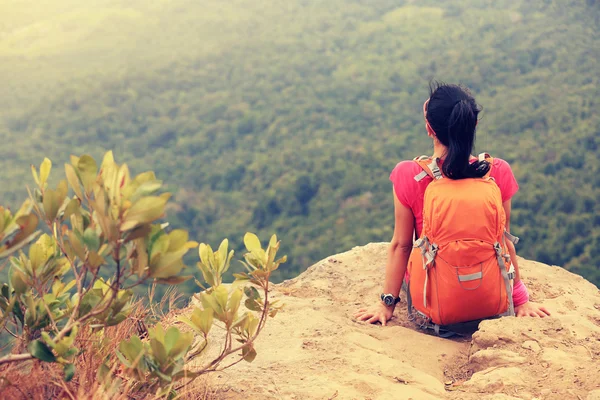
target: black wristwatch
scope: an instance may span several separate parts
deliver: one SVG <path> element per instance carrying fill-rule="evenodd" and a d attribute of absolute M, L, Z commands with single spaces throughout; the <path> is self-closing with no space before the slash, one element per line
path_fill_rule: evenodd
<path fill-rule="evenodd" d="M 400 297 L 395 297 L 391 294 L 386 294 L 382 293 L 380 297 L 381 297 L 381 301 L 387 306 L 391 306 L 396 305 L 399 301 L 400 303 Z"/>

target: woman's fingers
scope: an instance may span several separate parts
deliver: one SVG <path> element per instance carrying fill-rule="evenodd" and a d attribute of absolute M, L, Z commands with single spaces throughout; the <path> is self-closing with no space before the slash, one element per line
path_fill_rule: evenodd
<path fill-rule="evenodd" d="M 537 310 L 537 314 L 542 318 L 544 318 L 550 315 L 550 314 L 547 309 L 543 308 L 545 307 L 541 307 Z"/>
<path fill-rule="evenodd" d="M 547 308 L 542 306 L 539 309 L 548 316 L 552 315 L 551 314 Z"/>
<path fill-rule="evenodd" d="M 355 318 L 361 321 L 363 321 L 371 317 L 372 317 L 373 313 L 370 313 L 366 311 L 365 312 L 359 313 L 355 316 Z"/>
<path fill-rule="evenodd" d="M 372 324 L 378 322 L 379 322 L 384 326 L 385 326 L 387 322 L 387 318 L 382 314 L 381 313 L 365 311 L 366 312 L 358 313 L 354 316 L 357 321 L 365 321 L 368 323 Z"/>

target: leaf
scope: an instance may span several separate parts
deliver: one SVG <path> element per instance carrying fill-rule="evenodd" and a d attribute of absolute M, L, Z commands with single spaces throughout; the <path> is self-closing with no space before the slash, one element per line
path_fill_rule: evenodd
<path fill-rule="evenodd" d="M 234 250 L 231 250 L 225 261 L 225 264 L 222 269 L 221 274 L 223 274 L 229 269 L 231 260 L 232 259 L 234 254 Z"/>
<path fill-rule="evenodd" d="M 181 332 L 175 327 L 170 327 L 167 331 L 165 338 L 165 346 L 167 350 L 169 356 L 173 358 L 177 358 L 182 355 L 182 353 L 186 352 L 193 341 L 193 334 L 190 332 Z"/>
<path fill-rule="evenodd" d="M 275 234 L 271 236 L 269 243 L 269 247 L 276 247 L 278 242 L 277 240 L 277 236 Z"/>
<path fill-rule="evenodd" d="M 164 342 L 165 332 L 163 327 L 161 323 L 157 323 L 154 328 L 150 330 L 151 337 L 155 338 L 161 342 Z"/>
<path fill-rule="evenodd" d="M 98 381 L 103 382 L 109 376 L 110 370 L 110 369 L 106 363 L 107 362 L 103 362 L 99 367 L 97 371 L 96 378 Z"/>
<path fill-rule="evenodd" d="M 61 180 L 58 184 L 56 189 L 57 199 L 60 206 L 62 206 L 65 201 L 66 198 L 68 193 L 68 185 L 66 181 L 65 180 Z"/>
<path fill-rule="evenodd" d="M 138 336 L 134 335 L 130 339 L 129 341 L 124 341 L 119 344 L 119 349 L 125 358 L 131 363 L 135 361 L 144 350 L 143 344 Z"/>
<path fill-rule="evenodd" d="M 149 276 L 153 278 L 162 279 L 166 279 L 170 278 L 175 277 L 179 274 L 184 267 L 182 259 L 183 254 L 179 253 L 169 253 L 165 255 L 160 256 L 152 257 L 150 267 L 149 265 L 150 272 Z"/>
<path fill-rule="evenodd" d="M 103 169 L 107 167 L 114 166 L 115 162 L 114 160 L 114 156 L 112 150 L 108 150 L 103 157 L 103 160 L 101 164 L 101 169 Z"/>
<path fill-rule="evenodd" d="M 78 163 L 80 158 L 74 155 L 70 155 L 70 159 L 71 163 L 73 166 L 77 166 Z"/>
<path fill-rule="evenodd" d="M 63 369 L 63 370 L 65 377 L 64 379 L 66 383 L 67 382 L 71 381 L 74 376 L 75 372 L 75 365 L 73 364 L 66 364 Z"/>
<path fill-rule="evenodd" d="M 12 265 L 9 271 L 9 278 L 11 287 L 15 292 L 17 294 L 22 294 L 26 292 L 29 288 L 29 281 L 25 273 L 19 268 L 14 265 Z"/>
<path fill-rule="evenodd" d="M 77 165 L 77 169 L 85 190 L 86 192 L 90 193 L 97 176 L 97 165 L 95 160 L 91 156 L 87 155 L 84 155 L 78 159 Z"/>
<path fill-rule="evenodd" d="M 140 226 L 129 232 L 124 241 L 126 243 L 134 240 L 140 238 L 145 238 L 151 231 L 151 227 L 149 224 L 145 224 Z"/>
<path fill-rule="evenodd" d="M 195 308 L 192 314 L 190 319 L 193 324 L 201 331 L 206 335 L 209 333 L 211 328 L 213 324 L 213 314 L 214 316 L 213 310 L 209 308 L 205 308 L 204 310 L 198 309 L 200 308 Z"/>
<path fill-rule="evenodd" d="M 239 289 L 234 289 L 229 299 L 227 307 L 232 316 L 236 314 L 239 308 L 243 294 L 243 293 L 240 287 Z"/>
<path fill-rule="evenodd" d="M 217 282 L 212 272 L 209 267 L 202 263 L 197 263 L 198 268 L 202 271 L 203 278 L 205 281 L 209 286 L 213 287 L 217 285 Z"/>
<path fill-rule="evenodd" d="M 275 264 L 280 265 L 278 264 L 286 263 L 287 261 L 287 256 L 284 256 L 279 259 L 275 261 Z"/>
<path fill-rule="evenodd" d="M 165 345 L 158 340 L 160 339 L 155 338 L 150 340 L 150 344 L 153 354 L 157 361 L 161 364 L 165 363 L 167 360 L 167 352 L 165 348 Z"/>
<path fill-rule="evenodd" d="M 212 294 L 214 297 L 221 310 L 225 311 L 227 306 L 228 296 L 228 292 L 226 287 L 222 285 L 218 285 L 214 290 Z"/>
<path fill-rule="evenodd" d="M 218 250 L 219 262 L 219 263 L 222 268 L 224 267 L 228 257 L 228 251 L 227 253 L 228 247 L 228 239 L 224 239 L 221 243 Z"/>
<path fill-rule="evenodd" d="M 83 237 L 83 241 L 88 250 L 92 251 L 96 251 L 99 249 L 100 243 L 100 239 L 95 230 L 89 227 L 84 231 Z"/>
<path fill-rule="evenodd" d="M 46 190 L 43 196 L 43 204 L 44 212 L 48 220 L 54 221 L 57 215 L 60 204 L 58 202 L 58 197 L 57 193 L 53 190 Z"/>
<path fill-rule="evenodd" d="M 188 243 L 189 235 L 187 231 L 180 229 L 176 229 L 168 234 L 169 242 L 168 251 L 173 252 L 178 250 L 182 248 Z"/>
<path fill-rule="evenodd" d="M 72 198 L 67 204 L 65 208 L 63 217 L 65 220 L 69 220 L 72 214 L 73 215 L 79 215 L 80 213 L 80 202 L 78 199 Z"/>
<path fill-rule="evenodd" d="M 209 245 L 208 245 L 204 243 L 200 243 L 199 248 L 199 256 L 201 261 L 204 265 L 208 267 L 210 266 L 210 261 L 209 263 L 210 258 L 210 254 L 212 251 Z"/>
<path fill-rule="evenodd" d="M 254 252 L 262 249 L 261 244 L 259 238 L 254 234 L 249 232 L 245 234 L 244 239 L 244 243 L 246 247 L 249 252 Z"/>
<path fill-rule="evenodd" d="M 257 289 L 253 286 L 248 286 L 244 288 L 244 292 L 248 298 L 252 299 L 256 299 L 260 298 L 260 294 Z"/>
<path fill-rule="evenodd" d="M 69 240 L 69 242 L 72 248 L 75 253 L 82 261 L 85 260 L 85 250 L 82 243 L 79 238 L 77 234 L 73 231 L 68 231 L 67 235 Z"/>
<path fill-rule="evenodd" d="M 232 329 L 243 326 L 245 324 L 248 317 L 248 313 L 246 313 L 240 317 L 236 320 L 232 326 Z"/>
<path fill-rule="evenodd" d="M 29 343 L 27 347 L 32 356 L 40 360 L 47 362 L 55 362 L 56 358 L 52 352 L 48 347 L 48 346 L 39 340 L 35 340 Z"/>
<path fill-rule="evenodd" d="M 248 298 L 250 299 L 246 299 L 245 304 L 246 308 L 252 311 L 261 312 L 262 310 L 262 305 L 255 300 L 256 299 L 252 299 Z"/>
<path fill-rule="evenodd" d="M 269 317 L 274 318 L 278 312 L 280 310 L 278 309 L 271 309 L 269 312 Z"/>
<path fill-rule="evenodd" d="M 218 304 L 213 296 L 203 291 L 200 295 L 200 299 L 202 304 L 205 309 L 210 309 L 215 312 L 214 313 L 218 315 L 222 314 L 224 310 L 220 309 L 219 308 L 219 304 Z"/>
<path fill-rule="evenodd" d="M 167 202 L 166 198 L 155 196 L 149 196 L 141 199 L 134 203 L 130 209 L 126 212 L 125 221 L 121 226 L 121 231 L 127 231 L 132 229 L 141 224 L 149 223 L 161 217 L 164 213 L 164 208 Z"/>
<path fill-rule="evenodd" d="M 242 282 L 247 281 L 250 279 L 248 275 L 245 273 L 234 273 L 233 276 L 235 279 L 234 285 L 237 282 Z"/>
<path fill-rule="evenodd" d="M 242 348 L 242 356 L 244 360 L 250 363 L 255 359 L 257 354 L 253 346 L 249 345 Z"/>
<path fill-rule="evenodd" d="M 133 202 L 137 201 L 140 198 L 148 196 L 156 193 L 162 186 L 162 181 L 158 180 L 151 180 L 153 181 L 148 181 L 141 184 L 129 198 Z"/>
<path fill-rule="evenodd" d="M 83 199 L 83 194 L 81 190 L 80 180 L 73 166 L 69 164 L 65 164 L 65 174 L 70 187 L 72 188 L 75 194 L 79 199 Z"/>
<path fill-rule="evenodd" d="M 88 254 L 88 258 L 87 260 L 89 265 L 92 269 L 93 272 L 99 267 L 105 263 L 105 259 L 96 252 L 91 250 Z"/>
<path fill-rule="evenodd" d="M 45 184 L 46 183 L 50 173 L 52 165 L 52 162 L 47 158 L 45 158 L 41 164 L 40 166 L 40 170 L 39 181 L 40 188 L 44 188 Z"/>

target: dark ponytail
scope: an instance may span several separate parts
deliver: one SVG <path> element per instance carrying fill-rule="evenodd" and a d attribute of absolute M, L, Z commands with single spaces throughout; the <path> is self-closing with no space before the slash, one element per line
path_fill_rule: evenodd
<path fill-rule="evenodd" d="M 442 168 L 444 175 L 452 179 L 458 179 L 482 177 L 487 173 L 490 167 L 486 161 L 470 163 L 470 157 L 475 141 L 475 134 L 479 109 L 474 99 L 467 90 L 459 86 L 435 83 L 431 87 L 430 99 L 427 108 L 427 120 L 441 143 L 447 147 L 447 151 Z"/>

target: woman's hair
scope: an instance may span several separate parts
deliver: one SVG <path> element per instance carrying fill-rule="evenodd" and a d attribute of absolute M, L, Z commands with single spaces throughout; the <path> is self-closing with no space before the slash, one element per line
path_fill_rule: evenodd
<path fill-rule="evenodd" d="M 426 119 L 439 141 L 448 148 L 442 167 L 444 175 L 452 179 L 483 177 L 489 171 L 490 165 L 485 161 L 477 161 L 470 164 L 470 157 L 475 141 L 475 134 L 478 115 L 481 110 L 468 90 L 460 86 L 434 82 L 430 83 L 430 96 L 426 111 Z"/>

